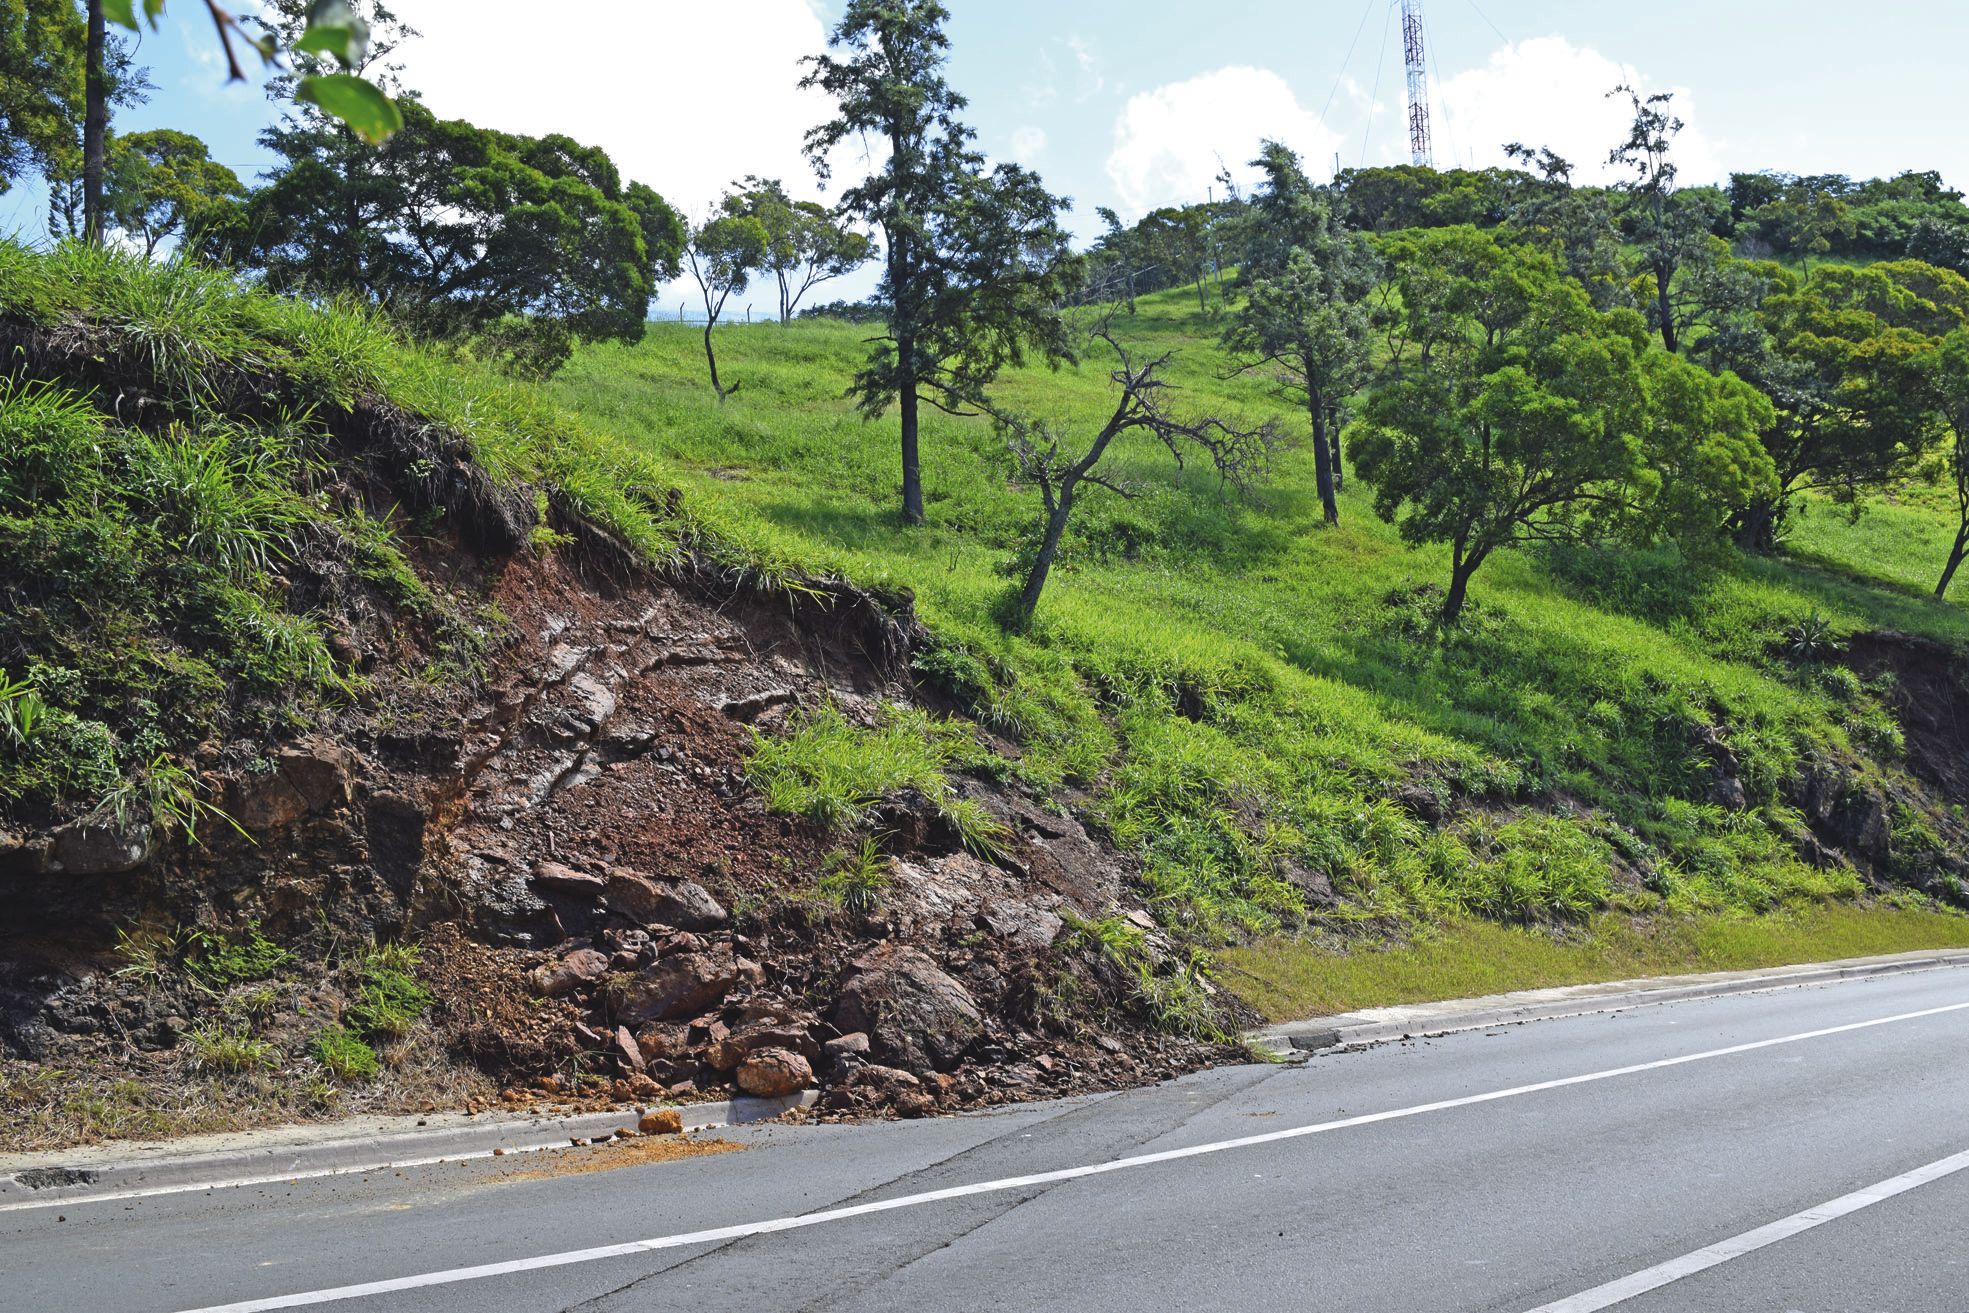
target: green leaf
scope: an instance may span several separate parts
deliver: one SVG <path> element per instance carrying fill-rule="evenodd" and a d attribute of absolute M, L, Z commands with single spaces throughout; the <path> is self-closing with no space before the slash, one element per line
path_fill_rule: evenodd
<path fill-rule="evenodd" d="M 298 100 L 314 103 L 326 113 L 342 121 L 371 144 L 381 143 L 402 126 L 402 115 L 393 102 L 377 87 L 361 77 L 346 73 L 305 77 L 295 93 Z"/>
<path fill-rule="evenodd" d="M 157 27 L 157 21 L 165 9 L 166 0 L 144 0 L 145 17 L 154 31 Z"/>
<path fill-rule="evenodd" d="M 330 55 L 347 68 L 357 67 L 366 53 L 370 30 L 368 23 L 344 0 L 313 0 L 309 10 L 306 30 L 295 46 L 296 54 L 316 53 Z"/>
<path fill-rule="evenodd" d="M 102 8 L 105 19 L 134 31 L 140 31 L 133 0 L 103 0 Z"/>

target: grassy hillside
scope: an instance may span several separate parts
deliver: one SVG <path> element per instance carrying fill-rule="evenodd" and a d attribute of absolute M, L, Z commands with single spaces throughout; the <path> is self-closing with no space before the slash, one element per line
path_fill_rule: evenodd
<path fill-rule="evenodd" d="M 895 517 L 895 419 L 864 423 L 840 394 L 863 349 L 857 326 L 799 322 L 719 330 L 721 372 L 743 389 L 720 407 L 704 379 L 700 333 L 658 323 L 642 345 L 586 348 L 552 386 L 582 422 L 660 460 L 701 515 L 758 554 L 912 589 L 941 646 L 918 663 L 1023 748 L 1018 770 L 1037 785 L 1086 788 L 1109 832 L 1144 859 L 1144 880 L 1167 921 L 1212 942 L 1281 931 L 1414 928 L 1468 915 L 1561 923 L 1610 907 L 1631 913 L 1733 914 L 1860 897 L 1866 884 L 1851 868 L 1802 861 L 1797 781 L 1820 764 L 1893 797 L 1894 838 L 1879 875 L 1932 880 L 1952 809 L 1906 779 L 1888 683 L 1870 684 L 1836 661 L 1787 658 L 1786 643 L 1821 617 L 1837 636 L 1883 628 L 1957 643 L 1969 638 L 1969 613 L 1922 596 L 1943 524 L 1917 495 L 1848 524 L 1829 506 L 1807 516 L 1788 556 L 1695 573 L 1671 553 L 1576 552 L 1503 558 L 1477 578 L 1475 615 L 1460 634 L 1429 633 L 1430 595 L 1447 577 L 1446 552 L 1406 547 L 1350 482 L 1337 531 L 1318 525 L 1309 454 L 1299 448 L 1246 500 L 1146 441 L 1114 458 L 1137 496 L 1092 495 L 1082 508 L 1031 635 L 1007 638 L 990 619 L 1040 511 L 986 422 L 931 413 L 924 430 L 929 526 L 905 530 Z M 1225 380 L 1215 324 L 1184 291 L 1148 297 L 1119 330 L 1135 349 L 1177 352 L 1171 374 L 1196 404 L 1250 418 L 1285 412 L 1260 379 Z M 1110 406 L 1105 361 L 1027 371 L 1005 380 L 1004 401 L 1088 429 Z M 1718 774 L 1740 780 L 1747 808 L 1718 805 Z"/>

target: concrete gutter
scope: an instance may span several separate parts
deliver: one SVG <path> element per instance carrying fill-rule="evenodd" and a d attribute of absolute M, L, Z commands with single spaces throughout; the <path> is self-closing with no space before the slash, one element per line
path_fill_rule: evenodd
<path fill-rule="evenodd" d="M 1614 1012 L 1636 1007 L 1753 992 L 1802 987 L 1860 978 L 1969 966 L 1969 949 L 1915 952 L 1764 969 L 1639 979 L 1515 992 L 1460 1000 L 1371 1009 L 1268 1026 L 1247 1035 L 1252 1044 L 1287 1058 L 1361 1048 L 1384 1043 L 1536 1021 Z"/>
<path fill-rule="evenodd" d="M 46 1154 L 0 1156 L 0 1212 L 366 1172 L 569 1147 L 574 1140 L 607 1138 L 620 1127 L 636 1128 L 636 1109 L 560 1117 L 451 1113 L 412 1117 L 364 1117 L 313 1126 L 290 1126 L 156 1142 L 97 1145 Z M 678 1106 L 686 1132 L 767 1120 L 816 1102 L 816 1090 L 776 1099 L 745 1098 Z"/>

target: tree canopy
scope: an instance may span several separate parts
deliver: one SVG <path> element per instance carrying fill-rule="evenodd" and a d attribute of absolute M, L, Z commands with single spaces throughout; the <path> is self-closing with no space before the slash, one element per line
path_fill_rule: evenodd
<path fill-rule="evenodd" d="M 1582 289 L 1563 278 L 1551 255 L 1464 229 L 1430 234 L 1395 251 L 1403 341 L 1416 344 L 1412 360 L 1370 397 L 1352 439 L 1358 472 L 1375 490 L 1375 509 L 1410 542 L 1445 542 L 1451 547 L 1451 576 L 1440 613 L 1446 623 L 1460 619 L 1472 575 L 1497 550 L 1525 542 L 1585 540 L 1619 534 L 1642 540 L 1672 534 L 1693 542 L 1718 533 L 1735 508 L 1770 489 L 1774 476 L 1757 434 L 1769 417 L 1769 405 L 1737 379 L 1716 376 L 1651 344 L 1646 323 L 1634 310 L 1595 311 Z"/>
<path fill-rule="evenodd" d="M 321 116 L 298 116 L 262 135 L 280 162 L 214 241 L 217 248 L 260 270 L 274 290 L 350 291 L 386 304 L 412 327 L 439 337 L 485 336 L 529 369 L 551 369 L 566 359 L 575 338 L 638 340 L 658 281 L 676 276 L 683 237 L 682 220 L 651 188 L 624 180 L 605 152 L 559 135 L 535 138 L 483 129 L 461 120 L 441 120 L 412 98 L 403 100 L 403 128 L 378 148 L 366 146 Z"/>
<path fill-rule="evenodd" d="M 164 240 L 188 236 L 227 220 L 230 203 L 243 199 L 248 191 L 231 169 L 211 159 L 205 143 L 193 135 L 170 129 L 155 129 L 113 138 L 110 144 L 106 203 L 109 225 L 129 235 L 150 256 Z"/>

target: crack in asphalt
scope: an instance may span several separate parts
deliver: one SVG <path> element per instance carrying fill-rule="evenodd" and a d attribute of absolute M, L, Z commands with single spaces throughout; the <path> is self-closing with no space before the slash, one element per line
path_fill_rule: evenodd
<path fill-rule="evenodd" d="M 1152 1127 L 1135 1126 L 1117 1143 L 1109 1145 L 1103 1159 L 1121 1156 L 1176 1130 L 1210 1110 L 1255 1089 L 1287 1069 L 1267 1067 L 1249 1079 L 1230 1081 L 1222 1092 L 1204 1100 L 1194 1100 L 1194 1087 L 1159 1085 L 1101 1096 L 987 1139 L 928 1164 L 814 1209 L 841 1207 L 915 1191 L 933 1177 L 941 1176 L 997 1149 L 1017 1146 L 1020 1140 L 1044 1132 L 1071 1140 L 1078 1122 L 1101 1120 L 1117 1111 L 1117 1104 L 1140 1104 L 1151 1114 L 1167 1104 L 1174 1116 L 1159 1118 Z M 853 1285 L 864 1290 L 881 1283 L 1059 1187 L 1050 1185 L 970 1205 L 983 1208 L 984 1215 L 929 1243 L 909 1239 L 896 1254 L 885 1256 L 882 1274 L 855 1279 Z M 568 1306 L 562 1313 L 607 1313 L 620 1300 L 659 1278 L 671 1277 L 714 1259 L 728 1260 L 769 1243 L 787 1243 L 784 1236 L 753 1236 L 728 1241 L 637 1276 L 619 1286 Z M 839 1308 L 843 1292 L 836 1283 L 798 1306 L 796 1313 Z"/>

